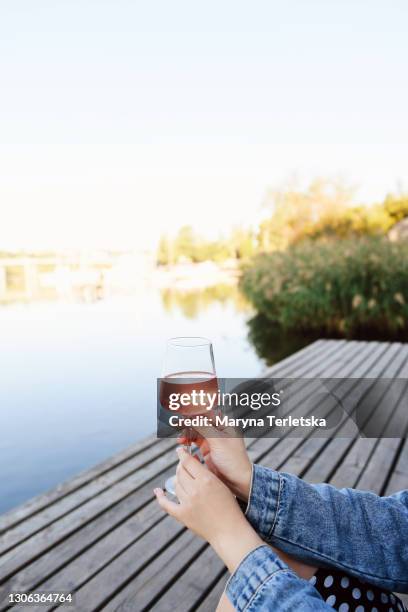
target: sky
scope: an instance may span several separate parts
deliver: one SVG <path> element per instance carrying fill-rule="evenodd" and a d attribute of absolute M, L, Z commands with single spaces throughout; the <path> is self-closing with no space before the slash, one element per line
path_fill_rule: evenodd
<path fill-rule="evenodd" d="M 357 187 L 356 200 L 371 201 L 398 189 L 408 189 L 408 80 L 405 75 L 408 61 L 408 3 L 404 0 L 298 0 L 274 1 L 208 0 L 204 2 L 173 0 L 5 0 L 0 3 L 0 249 L 95 248 L 153 248 L 162 232 L 172 232 L 187 222 L 206 235 L 215 235 L 237 224 L 254 224 L 266 212 L 261 208 L 267 189 L 283 184 L 295 173 L 305 181 L 317 176 L 339 177 Z"/>

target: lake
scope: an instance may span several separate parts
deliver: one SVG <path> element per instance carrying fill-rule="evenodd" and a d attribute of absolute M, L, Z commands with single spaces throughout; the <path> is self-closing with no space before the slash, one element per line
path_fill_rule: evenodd
<path fill-rule="evenodd" d="M 155 431 L 156 399 L 156 378 L 161 374 L 161 363 L 166 339 L 171 336 L 200 335 L 212 338 L 218 375 L 228 377 L 249 377 L 259 375 L 271 357 L 260 357 L 248 337 L 249 328 L 247 322 L 253 315 L 235 287 L 220 286 L 211 289 L 185 292 L 158 289 L 142 286 L 137 295 L 111 297 L 92 303 L 67 303 L 59 302 L 16 304 L 0 307 L 0 513 L 52 487 Z M 255 344 L 265 344 L 265 334 L 255 330 Z"/>

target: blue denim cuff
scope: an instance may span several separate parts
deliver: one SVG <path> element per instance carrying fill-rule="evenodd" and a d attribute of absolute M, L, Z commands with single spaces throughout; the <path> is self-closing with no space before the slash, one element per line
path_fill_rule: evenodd
<path fill-rule="evenodd" d="M 239 612 L 246 610 L 259 589 L 276 572 L 284 570 L 288 571 L 288 566 L 282 562 L 268 545 L 261 545 L 246 555 L 243 559 L 238 567 L 228 580 L 225 591 L 234 608 Z"/>
<path fill-rule="evenodd" d="M 279 473 L 267 468 L 254 464 L 252 474 L 251 490 L 245 515 L 249 522 L 262 539 L 266 541 L 270 540 L 274 529 L 279 508 L 283 483 L 283 479 Z"/>

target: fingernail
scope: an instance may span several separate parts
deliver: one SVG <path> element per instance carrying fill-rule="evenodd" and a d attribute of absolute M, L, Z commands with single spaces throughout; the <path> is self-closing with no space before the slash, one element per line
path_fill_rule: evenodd
<path fill-rule="evenodd" d="M 156 496 L 159 494 L 160 490 L 159 488 L 154 488 L 153 491 Z"/>
<path fill-rule="evenodd" d="M 176 452 L 180 458 L 184 453 L 184 449 L 181 447 L 177 447 Z"/>

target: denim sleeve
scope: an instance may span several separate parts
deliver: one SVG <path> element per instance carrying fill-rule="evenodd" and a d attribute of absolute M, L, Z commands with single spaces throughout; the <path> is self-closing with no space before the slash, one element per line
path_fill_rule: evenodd
<path fill-rule="evenodd" d="M 292 475 L 271 470 L 254 464 L 250 497 L 246 511 L 247 519 L 263 539 L 285 552 L 308 564 L 324 567 L 334 567 L 380 587 L 401 592 L 408 592 L 408 490 L 389 497 L 380 497 L 372 493 L 348 489 L 339 489 L 327 484 L 311 485 Z"/>
<path fill-rule="evenodd" d="M 308 582 L 297 577 L 286 564 L 281 561 L 269 546 L 264 545 L 255 549 L 245 557 L 227 583 L 226 592 L 229 599 L 238 612 L 274 611 L 287 612 L 308 612 L 312 611 L 323 612 L 334 611 L 331 605 L 325 603 L 316 589 Z"/>

